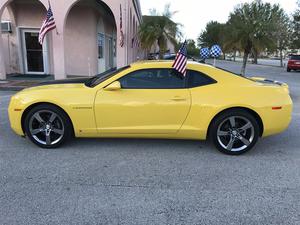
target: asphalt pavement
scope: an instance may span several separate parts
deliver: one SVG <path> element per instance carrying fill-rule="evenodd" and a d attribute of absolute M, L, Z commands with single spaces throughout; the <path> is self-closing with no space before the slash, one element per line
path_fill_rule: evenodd
<path fill-rule="evenodd" d="M 295 104 L 292 123 L 287 131 L 281 134 L 260 140 L 254 149 L 241 156 L 230 156 L 219 153 L 212 145 L 206 142 L 175 140 L 113 139 L 77 139 L 58 149 L 46 150 L 38 148 L 25 139 L 17 136 L 10 130 L 7 114 L 7 107 L 12 92 L 0 92 L 0 224 L 12 225 L 17 224 L 132 224 L 140 225 L 185 224 L 300 224 L 300 78 L 300 72 L 287 73 L 283 68 L 264 66 L 248 65 L 247 75 L 261 76 L 286 82 L 290 85 L 292 98 Z M 241 64 L 237 63 L 219 61 L 216 65 L 239 73 Z"/>

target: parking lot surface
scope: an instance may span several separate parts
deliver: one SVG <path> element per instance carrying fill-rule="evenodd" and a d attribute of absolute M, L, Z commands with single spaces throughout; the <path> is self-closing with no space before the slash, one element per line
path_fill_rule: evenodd
<path fill-rule="evenodd" d="M 10 129 L 7 114 L 7 108 L 12 92 L 0 92 L 0 223 L 9 225 L 20 224 L 145 224 L 248 224 L 300 224 L 300 72 L 287 73 L 283 68 L 266 66 L 248 65 L 247 75 L 261 76 L 289 83 L 294 105 L 293 120 L 288 130 L 281 134 L 260 140 L 254 149 L 242 156 L 228 156 L 220 153 L 210 144 L 206 142 L 174 140 L 114 139 L 77 139 L 58 149 L 46 150 L 38 148 L 25 139 L 17 136 Z M 216 65 L 236 72 L 240 71 L 241 63 L 218 61 Z"/>

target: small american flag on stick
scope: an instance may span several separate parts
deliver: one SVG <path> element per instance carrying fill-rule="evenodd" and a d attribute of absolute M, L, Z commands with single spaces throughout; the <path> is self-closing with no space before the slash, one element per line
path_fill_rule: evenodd
<path fill-rule="evenodd" d="M 123 23 L 122 19 L 123 21 L 122 14 L 122 7 L 120 3 L 120 46 L 123 47 L 124 45 L 124 38 L 125 40 L 124 36 L 123 27 Z"/>
<path fill-rule="evenodd" d="M 47 11 L 46 19 L 44 20 L 41 28 L 39 32 L 39 42 L 42 46 L 45 37 L 47 33 L 56 28 L 56 26 L 52 11 L 50 4 L 49 2 L 49 9 Z"/>
<path fill-rule="evenodd" d="M 140 46 L 140 42 L 138 34 L 136 34 L 132 39 L 132 46 L 130 47 L 135 48 L 139 48 Z"/>
<path fill-rule="evenodd" d="M 186 72 L 187 58 L 187 41 L 185 41 L 180 48 L 177 54 L 174 62 L 172 67 L 177 71 L 183 75 L 184 76 L 186 76 Z"/>

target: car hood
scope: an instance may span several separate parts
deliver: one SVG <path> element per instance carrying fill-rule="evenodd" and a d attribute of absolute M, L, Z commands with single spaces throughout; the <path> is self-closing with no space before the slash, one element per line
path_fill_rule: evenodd
<path fill-rule="evenodd" d="M 90 78 L 77 78 L 75 79 L 68 79 L 49 81 L 40 83 L 28 88 L 24 89 L 23 92 L 36 90 L 47 89 L 52 89 L 71 88 L 75 88 L 86 87 L 84 83 Z"/>
<path fill-rule="evenodd" d="M 74 79 L 65 79 L 59 80 L 49 81 L 43 82 L 39 84 L 35 85 L 38 86 L 51 85 L 56 84 L 54 85 L 61 84 L 83 84 L 90 78 L 78 78 Z"/>

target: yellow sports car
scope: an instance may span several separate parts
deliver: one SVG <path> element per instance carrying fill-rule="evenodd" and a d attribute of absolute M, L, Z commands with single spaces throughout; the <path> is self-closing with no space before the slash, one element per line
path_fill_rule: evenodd
<path fill-rule="evenodd" d="M 65 80 L 59 80 L 23 90 L 12 97 L 8 110 L 12 129 L 19 135 L 26 136 L 35 144 L 44 148 L 54 148 L 59 146 L 71 137 L 75 137 L 156 138 L 185 139 L 205 140 L 209 137 L 221 152 L 229 154 L 241 154 L 251 149 L 259 138 L 279 133 L 285 130 L 291 121 L 292 103 L 287 85 L 282 83 L 258 78 L 247 78 L 207 65 L 188 61 L 187 72 L 185 77 L 173 70 L 171 61 L 147 61 L 133 64 L 120 69 L 90 78 Z"/>

